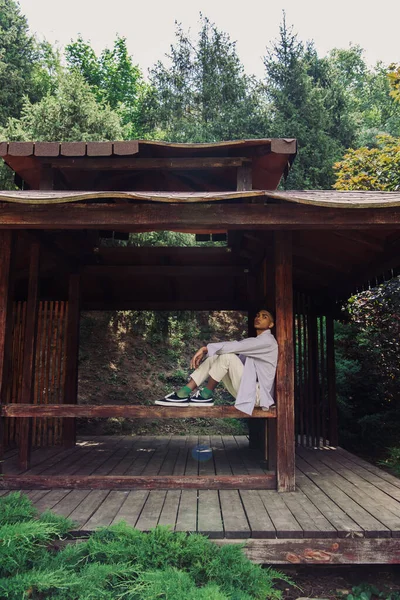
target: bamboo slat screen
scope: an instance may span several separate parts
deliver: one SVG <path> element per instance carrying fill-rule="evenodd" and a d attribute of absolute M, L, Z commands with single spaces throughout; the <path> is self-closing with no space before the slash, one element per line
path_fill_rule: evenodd
<path fill-rule="evenodd" d="M 295 379 L 295 420 L 296 442 L 299 446 L 317 447 L 333 445 L 336 438 L 336 422 L 332 413 L 335 408 L 335 399 L 332 395 L 333 386 L 331 380 L 335 376 L 327 367 L 327 323 L 328 317 L 318 314 L 310 298 L 302 294 L 295 294 L 294 332 L 295 362 L 296 366 Z"/>
<path fill-rule="evenodd" d="M 66 333 L 68 302 L 62 301 L 42 301 L 39 307 L 37 341 L 35 361 L 35 375 L 33 395 L 33 403 L 38 404 L 63 404 L 65 378 Z M 22 374 L 24 335 L 26 319 L 26 302 L 15 302 L 13 309 L 12 375 L 6 395 L 6 403 L 15 403 L 20 401 Z M 32 447 L 40 447 L 60 444 L 62 440 L 62 418 L 34 418 L 32 428 Z M 18 441 L 18 419 L 7 417 L 5 425 L 5 439 L 8 446 Z"/>

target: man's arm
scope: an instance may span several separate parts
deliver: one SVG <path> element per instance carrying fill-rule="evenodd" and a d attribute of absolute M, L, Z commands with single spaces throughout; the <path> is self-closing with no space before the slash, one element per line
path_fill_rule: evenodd
<path fill-rule="evenodd" d="M 257 356 L 263 353 L 267 347 L 270 347 L 276 343 L 273 336 L 265 335 L 260 335 L 260 336 L 249 338 L 239 341 L 216 343 L 212 343 L 207 345 L 208 356 L 212 356 L 215 354 L 223 354 L 230 353 L 241 354 L 247 357 L 252 357 Z"/>

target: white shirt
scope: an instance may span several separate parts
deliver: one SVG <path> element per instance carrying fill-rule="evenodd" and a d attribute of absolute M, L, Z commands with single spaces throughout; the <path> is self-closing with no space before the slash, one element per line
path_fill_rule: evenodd
<path fill-rule="evenodd" d="M 255 405 L 256 399 L 257 380 L 259 382 L 260 390 L 260 406 L 264 408 L 268 408 L 274 403 L 273 392 L 278 355 L 278 345 L 275 338 L 269 329 L 255 337 L 247 338 L 241 341 L 237 341 L 216 343 L 207 344 L 208 356 L 230 353 L 239 354 L 246 358 L 244 365 L 244 370 L 235 404 L 237 409 L 251 416 Z"/>

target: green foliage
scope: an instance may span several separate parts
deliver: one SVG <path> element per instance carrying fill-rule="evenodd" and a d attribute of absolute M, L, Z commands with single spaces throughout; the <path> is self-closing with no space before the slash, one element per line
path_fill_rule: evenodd
<path fill-rule="evenodd" d="M 334 165 L 336 172 L 337 180 L 333 187 L 342 190 L 370 190 L 395 191 L 400 188 L 400 138 L 395 138 L 388 135 L 380 135 L 376 137 L 377 148 L 361 148 L 348 150 L 342 160 Z"/>
<path fill-rule="evenodd" d="M 384 448 L 390 445 L 396 446 L 398 439 L 398 431 L 400 424 L 400 410 L 398 404 L 398 383 L 400 372 L 399 356 L 400 352 L 400 278 L 396 277 L 386 283 L 351 298 L 347 306 L 348 323 L 336 323 L 335 331 L 337 386 L 340 415 L 340 427 L 341 443 L 357 450 L 380 454 Z"/>
<path fill-rule="evenodd" d="M 400 477 L 400 447 L 393 447 L 388 449 L 388 457 L 384 460 L 379 461 L 378 464 L 385 466 L 393 471 L 395 475 Z"/>
<path fill-rule="evenodd" d="M 157 597 L 172 600 L 223 600 L 280 599 L 281 593 L 272 587 L 276 579 L 289 580 L 278 572 L 252 564 L 243 554 L 241 546 L 225 546 L 220 548 L 201 535 L 174 534 L 166 528 L 159 527 L 147 533 L 140 532 L 122 522 L 110 527 L 99 529 L 85 541 L 68 545 L 54 552 L 51 542 L 67 532 L 73 523 L 48 512 L 39 519 L 33 519 L 35 512 L 29 500 L 20 494 L 13 494 L 5 498 L 0 498 L 0 513 L 3 519 L 0 529 L 0 597 L 12 600 L 42 600 L 49 598 L 56 600 L 149 600 Z"/>
<path fill-rule="evenodd" d="M 17 117 L 22 107 L 23 95 L 27 94 L 31 85 L 32 67 L 34 56 L 34 42 L 28 31 L 28 25 L 25 17 L 21 15 L 19 5 L 13 0 L 0 0 L 0 127 L 5 125 L 7 120 L 11 116 Z"/>
<path fill-rule="evenodd" d="M 101 104 L 107 104 L 120 115 L 123 124 L 128 126 L 126 130 L 126 137 L 131 138 L 137 137 L 141 133 L 137 127 L 142 106 L 142 100 L 147 88 L 140 69 L 133 61 L 127 50 L 126 39 L 122 37 L 117 37 L 112 49 L 104 49 L 98 58 L 89 43 L 85 42 L 80 36 L 78 39 L 67 46 L 65 51 L 67 63 L 72 70 L 77 70 L 89 85 L 97 100 Z"/>
<path fill-rule="evenodd" d="M 20 119 L 10 119 L 6 128 L 2 133 L 3 139 L 16 140 L 35 140 L 84 141 L 91 140 L 95 141 L 123 139 L 123 129 L 118 115 L 107 106 L 97 103 L 88 85 L 80 74 L 76 72 L 71 73 L 63 72 L 59 76 L 54 94 L 48 93 L 41 101 L 34 104 L 26 98 L 24 102 Z"/>
<path fill-rule="evenodd" d="M 380 598 L 383 600 L 400 600 L 400 594 L 397 592 L 388 592 L 379 590 L 376 586 L 368 583 L 361 583 L 360 585 L 354 586 L 349 594 L 341 596 L 343 600 L 370 600 L 373 598 Z"/>
<path fill-rule="evenodd" d="M 238 57 L 235 43 L 206 18 L 200 15 L 200 29 L 197 39 L 192 39 L 177 23 L 176 36 L 176 43 L 172 45 L 167 64 L 159 61 L 151 71 L 150 76 L 151 87 L 147 93 L 144 104 L 144 126 L 155 137 L 172 141 L 187 142 L 209 142 L 246 137 L 262 137 L 268 134 L 268 118 L 267 111 L 259 86 L 256 81 L 246 75 Z"/>
<path fill-rule="evenodd" d="M 29 521 L 36 516 L 37 512 L 29 498 L 20 492 L 16 492 L 10 494 L 1 500 L 0 526 L 7 525 Z"/>
<path fill-rule="evenodd" d="M 264 60 L 266 71 L 265 85 L 268 99 L 272 105 L 273 117 L 270 135 L 277 137 L 296 137 L 299 143 L 299 151 L 290 176 L 284 187 L 295 189 L 314 189 L 329 188 L 333 182 L 332 163 L 341 156 L 345 148 L 354 139 L 354 124 L 349 116 L 344 86 L 340 84 L 337 72 L 329 60 L 319 58 L 312 43 L 305 45 L 299 40 L 292 27 L 288 27 L 284 16 L 279 39 L 271 45 Z"/>

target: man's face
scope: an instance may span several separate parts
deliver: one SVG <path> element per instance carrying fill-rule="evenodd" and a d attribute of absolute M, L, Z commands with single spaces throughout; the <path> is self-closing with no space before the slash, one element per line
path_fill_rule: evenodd
<path fill-rule="evenodd" d="M 255 329 L 260 330 L 267 330 L 272 328 L 274 324 L 273 322 L 272 315 L 266 310 L 260 310 L 255 317 L 254 324 Z"/>

